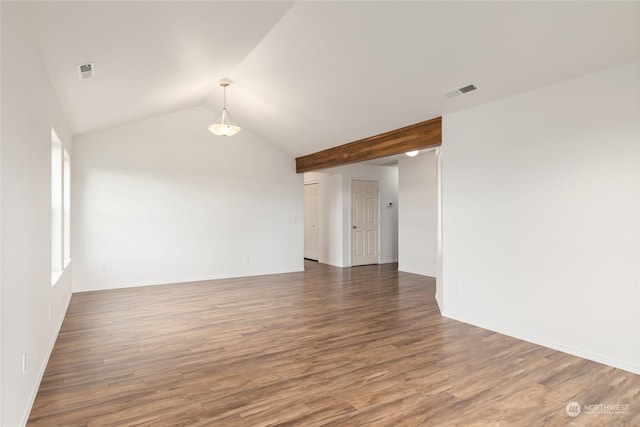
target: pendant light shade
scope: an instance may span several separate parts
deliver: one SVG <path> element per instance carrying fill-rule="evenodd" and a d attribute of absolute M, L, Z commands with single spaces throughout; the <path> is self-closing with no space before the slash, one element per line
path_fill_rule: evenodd
<path fill-rule="evenodd" d="M 219 81 L 219 85 L 223 87 L 224 98 L 223 99 L 223 109 L 216 118 L 213 124 L 208 127 L 209 131 L 216 135 L 223 136 L 232 136 L 238 133 L 241 129 L 230 115 L 226 107 L 226 88 L 233 82 L 229 79 L 226 78 Z"/>

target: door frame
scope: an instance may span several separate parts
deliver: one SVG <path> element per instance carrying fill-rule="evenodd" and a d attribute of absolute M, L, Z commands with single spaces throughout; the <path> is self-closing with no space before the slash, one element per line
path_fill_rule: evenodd
<path fill-rule="evenodd" d="M 312 261 L 320 262 L 321 245 L 322 235 L 321 230 L 322 226 L 320 215 L 321 210 L 320 201 L 320 180 L 314 180 L 308 181 L 303 183 L 303 190 L 306 185 L 318 185 L 318 243 L 318 253 L 317 259 Z M 304 209 L 304 190 L 303 193 L 303 252 L 303 259 L 309 259 L 305 257 L 305 252 L 304 248 L 305 244 L 304 239 L 304 228 L 305 224 Z"/>
<path fill-rule="evenodd" d="M 376 182 L 378 191 L 377 198 L 377 219 L 378 217 L 377 226 L 377 251 L 378 251 L 376 264 L 381 264 L 381 209 L 380 186 L 380 181 L 376 179 L 366 178 L 361 178 L 352 176 L 349 182 L 348 189 L 349 212 L 348 219 L 345 223 L 348 245 L 348 266 L 353 268 L 353 247 L 352 234 L 353 202 L 353 181 L 365 181 Z"/>

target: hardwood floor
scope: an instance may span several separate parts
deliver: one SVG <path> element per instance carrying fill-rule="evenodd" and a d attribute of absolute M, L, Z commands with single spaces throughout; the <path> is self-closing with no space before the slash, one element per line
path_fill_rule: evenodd
<path fill-rule="evenodd" d="M 74 294 L 28 422 L 32 426 L 394 426 L 609 426 L 640 425 L 640 376 L 585 360 L 441 317 L 434 299 L 435 280 L 397 271 L 393 264 L 342 269 L 306 261 L 304 273 L 135 288 Z M 564 407 L 573 400 L 583 404 L 623 404 L 615 414 L 603 407 L 569 418 Z"/>

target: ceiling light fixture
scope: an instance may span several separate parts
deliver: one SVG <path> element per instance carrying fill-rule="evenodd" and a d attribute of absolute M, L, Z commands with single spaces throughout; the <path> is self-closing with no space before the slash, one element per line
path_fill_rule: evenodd
<path fill-rule="evenodd" d="M 419 150 L 415 150 L 407 152 L 405 154 L 410 157 L 414 157 L 418 155 L 419 154 Z"/>
<path fill-rule="evenodd" d="M 221 136 L 232 136 L 238 133 L 241 129 L 228 113 L 226 106 L 226 88 L 233 83 L 230 79 L 226 78 L 219 80 L 219 85 L 223 87 L 224 98 L 223 99 L 223 109 L 212 124 L 208 128 L 213 134 Z"/>

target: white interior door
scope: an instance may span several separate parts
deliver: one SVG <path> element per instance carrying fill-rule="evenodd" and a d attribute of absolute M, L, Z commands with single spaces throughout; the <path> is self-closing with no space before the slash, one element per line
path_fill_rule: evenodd
<path fill-rule="evenodd" d="M 305 184 L 304 189 L 304 258 L 318 261 L 319 255 L 319 183 L 314 183 L 312 184 Z"/>
<path fill-rule="evenodd" d="M 379 226 L 378 213 L 379 209 L 378 202 L 378 182 L 374 181 L 356 180 L 352 180 L 352 200 L 351 207 L 352 219 L 351 242 L 351 266 L 371 264 L 377 264 L 379 259 L 378 248 L 378 240 Z"/>

